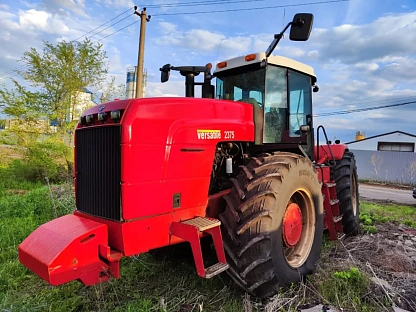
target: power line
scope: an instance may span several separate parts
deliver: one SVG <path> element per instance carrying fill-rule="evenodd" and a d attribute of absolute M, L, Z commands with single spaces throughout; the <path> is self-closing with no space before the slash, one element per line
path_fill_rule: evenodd
<path fill-rule="evenodd" d="M 88 38 L 92 38 L 92 37 L 101 33 L 111 27 L 127 19 L 128 18 L 129 18 L 134 14 L 130 14 L 132 15 L 129 15 L 126 17 L 114 23 L 98 32 L 88 37 Z"/>
<path fill-rule="evenodd" d="M 240 11 L 249 11 L 258 10 L 271 9 L 287 7 L 293 7 L 310 5 L 325 4 L 332 3 L 347 2 L 350 0 L 331 0 L 329 1 L 311 2 L 307 3 L 291 4 L 280 5 L 270 6 L 259 7 L 247 8 L 229 9 L 219 10 L 201 11 L 191 12 L 171 13 L 167 13 L 153 14 L 153 16 L 161 16 L 182 15 L 193 15 L 198 14 L 219 13 L 233 12 Z"/>
<path fill-rule="evenodd" d="M 135 7 L 132 7 L 123 12 L 118 15 L 110 20 L 104 23 L 92 30 L 86 33 L 79 37 L 74 40 L 70 41 L 73 42 L 71 41 L 76 41 L 81 38 L 96 30 L 105 25 L 124 14 L 132 10 Z M 94 36 L 93 34 L 92 36 Z"/>
<path fill-rule="evenodd" d="M 180 7 L 197 6 L 218 5 L 224 5 L 240 3 L 244 3 L 263 2 L 268 0 L 215 0 L 213 1 L 197 1 L 185 2 L 171 3 L 167 3 L 154 5 L 148 4 L 150 5 L 143 5 L 144 7 L 149 8 L 173 8 Z M 325 3 L 332 2 L 342 2 L 340 1 L 325 1 Z M 292 6 L 296 6 L 298 4 L 293 4 Z M 348 0 L 342 0 L 345 1 L 350 1 Z"/>
<path fill-rule="evenodd" d="M 171 13 L 166 13 L 156 14 L 156 16 L 181 15 L 216 13 L 232 12 L 239 11 L 258 10 L 288 7 L 323 4 L 331 3 L 346 2 L 350 0 L 327 0 L 329 1 L 311 2 L 309 3 L 291 4 L 282 5 L 248 8 L 231 9 L 223 10 L 199 11 L 195 12 Z M 146 7 L 158 8 L 169 7 L 189 6 L 193 6 L 213 4 L 230 4 L 250 2 L 255 2 L 266 1 L 264 0 L 223 0 L 219 1 L 215 0 L 208 3 L 201 1 L 197 1 L 182 3 L 170 3 L 158 5 L 150 5 Z M 76 41 L 81 38 L 91 33 L 128 12 L 133 8 L 129 8 L 129 9 L 121 13 L 115 17 L 79 37 L 70 42 Z M 0 77 L 7 75 L 14 72 L 19 69 L 23 69 L 26 65 L 24 64 L 14 69 L 10 70 L 0 73 Z M 97 42 L 104 39 L 109 37 L 119 32 L 136 23 L 134 22 L 106 36 L 101 38 L 96 41 Z M 90 38 L 96 35 L 128 18 L 129 16 L 124 18 L 102 30 L 88 37 Z"/>
<path fill-rule="evenodd" d="M 406 97 L 392 98 L 384 99 L 380 99 L 376 100 L 359 102 L 351 103 L 344 103 L 336 104 L 329 106 L 319 107 L 315 106 L 314 109 L 318 110 L 322 109 L 326 109 L 325 111 L 317 113 L 320 114 L 331 113 L 335 111 L 332 110 L 334 107 L 345 106 L 343 107 L 352 106 L 358 106 L 361 108 L 366 107 L 370 107 L 376 103 L 390 102 L 391 103 L 399 101 L 405 101 L 414 100 L 416 97 L 414 96 L 410 96 Z M 372 103 L 374 104 L 366 105 L 361 105 L 366 103 Z"/>
<path fill-rule="evenodd" d="M 195 1 L 185 2 L 169 3 L 157 4 L 151 5 L 153 4 L 143 5 L 143 6 L 147 8 L 173 7 L 192 6 L 206 5 L 227 4 L 233 3 L 254 2 L 259 2 L 268 1 L 266 0 L 214 0 L 212 1 Z"/>
<path fill-rule="evenodd" d="M 148 5 L 144 7 L 148 8 L 170 8 L 196 6 L 218 5 L 224 5 L 240 3 L 244 3 L 263 2 L 268 0 L 219 0 L 217 1 L 213 1 L 209 2 L 205 1 L 198 1 L 179 3 L 171 3 L 155 5 Z"/>
<path fill-rule="evenodd" d="M 313 2 L 309 3 L 293 4 L 282 5 L 266 7 L 253 8 L 249 9 L 243 8 L 227 10 L 215 11 L 193 12 L 179 13 L 175 13 L 157 14 L 157 16 L 166 15 L 172 15 L 191 14 L 214 13 L 222 12 L 239 11 L 254 10 L 272 8 L 290 7 L 297 6 L 310 5 L 330 3 L 343 2 L 347 2 L 350 0 L 328 0 L 330 1 Z M 109 37 L 139 22 L 138 20 L 108 35 L 97 40 L 96 42 L 100 41 Z M 221 5 L 223 2 L 232 3 L 249 2 L 262 1 L 266 0 L 221 0 Z M 168 5 L 173 5 L 176 3 L 170 3 L 172 4 L 154 5 L 145 6 L 146 8 L 151 7 L 162 7 Z M 202 3 L 206 4 L 206 2 L 196 1 L 195 2 L 181 3 L 183 4 Z M 216 3 L 220 4 L 220 1 L 213 1 L 208 4 Z M 154 13 L 152 16 L 156 16 Z M 181 4 L 180 2 L 176 4 Z"/>
<path fill-rule="evenodd" d="M 19 69 L 23 69 L 26 65 L 27 64 L 23 64 L 13 69 L 0 73 L 0 78 L 4 76 L 9 76 L 13 74 L 13 72 L 14 72 Z"/>
<path fill-rule="evenodd" d="M 342 115 L 359 112 L 364 112 L 368 111 L 381 109 L 386 108 L 396 107 L 414 104 L 416 104 L 416 101 L 411 101 L 407 102 L 399 103 L 394 104 L 379 106 L 363 108 L 347 110 L 330 112 L 326 113 L 313 115 L 313 117 L 324 117 L 338 115 Z"/>
<path fill-rule="evenodd" d="M 104 23 L 90 31 L 73 40 L 72 40 L 68 43 L 74 42 L 87 35 L 93 32 L 103 26 L 123 15 L 133 9 L 135 7 L 132 7 L 127 10 L 121 13 L 120 14 Z M 23 64 L 13 69 L 0 73 L 0 78 L 6 76 L 11 76 L 11 77 L 15 76 L 16 72 L 17 71 L 22 69 L 28 65 L 24 64 Z M 113 26 L 123 21 L 131 16 L 132 14 L 116 22 L 96 33 L 86 38 L 91 38 L 96 35 Z"/>
<path fill-rule="evenodd" d="M 140 20 L 136 20 L 138 21 L 133 22 L 130 24 L 129 24 L 122 28 L 106 36 L 101 38 L 94 42 L 94 43 L 99 42 L 99 41 L 107 38 L 127 28 L 130 26 L 131 26 L 139 22 L 140 22 Z"/>

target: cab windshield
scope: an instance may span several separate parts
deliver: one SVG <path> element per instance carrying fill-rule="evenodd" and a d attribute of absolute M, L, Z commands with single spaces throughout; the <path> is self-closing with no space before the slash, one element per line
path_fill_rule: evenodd
<path fill-rule="evenodd" d="M 251 70 L 247 68 L 238 68 L 238 72 L 232 70 L 220 74 L 216 81 L 216 98 L 236 101 L 240 101 L 252 104 L 254 109 L 254 115 L 256 131 L 256 144 L 267 143 L 278 143 L 282 141 L 282 135 L 285 130 L 289 130 L 289 136 L 293 137 L 297 137 L 301 135 L 300 130 L 301 125 L 306 124 L 306 116 L 311 113 L 311 81 L 310 77 L 288 69 L 268 64 L 267 68 L 263 68 Z"/>

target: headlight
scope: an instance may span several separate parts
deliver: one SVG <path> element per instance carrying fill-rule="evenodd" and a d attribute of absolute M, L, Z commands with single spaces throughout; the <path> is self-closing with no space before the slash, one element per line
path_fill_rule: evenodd
<path fill-rule="evenodd" d="M 107 113 L 105 112 L 100 112 L 98 115 L 98 120 L 102 122 L 105 122 L 107 119 Z"/>
<path fill-rule="evenodd" d="M 93 115 L 87 115 L 86 118 L 86 122 L 89 123 L 93 123 L 94 117 L 93 119 Z"/>
<path fill-rule="evenodd" d="M 115 110 L 117 111 L 111 111 L 111 112 L 110 116 L 113 121 L 116 120 L 120 119 L 120 117 L 121 115 L 119 110 Z"/>

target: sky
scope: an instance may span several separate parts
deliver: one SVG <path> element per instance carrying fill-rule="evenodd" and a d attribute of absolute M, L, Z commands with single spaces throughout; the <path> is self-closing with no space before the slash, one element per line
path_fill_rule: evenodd
<path fill-rule="evenodd" d="M 11 71 L 22 66 L 19 60 L 31 47 L 42 50 L 43 40 L 55 43 L 59 40 L 72 41 L 83 35 L 102 44 L 109 58 L 110 75 L 116 77 L 118 83 L 125 84 L 127 68 L 137 64 L 140 17 L 134 14 L 133 6 L 137 5 L 140 11 L 144 6 L 151 18 L 146 24 L 144 66 L 147 71 L 146 97 L 163 96 L 184 96 L 184 77 L 172 71 L 170 80 L 162 85 L 160 81 L 160 67 L 168 63 L 174 66 L 215 64 L 228 58 L 266 50 L 275 33 L 279 33 L 296 13 L 305 12 L 314 14 L 313 28 L 308 42 L 290 42 L 288 34 L 282 39 L 273 54 L 289 57 L 313 67 L 318 79 L 319 93 L 313 93 L 314 126 L 324 125 L 330 140 L 336 138 L 344 142 L 354 141 L 356 131 L 363 131 L 367 137 L 397 130 L 416 134 L 416 104 L 345 114 L 339 114 L 340 111 L 374 107 L 416 101 L 416 0 L 348 0 L 336 2 L 321 0 L 150 0 L 145 2 L 140 0 L 0 0 L 0 85 L 12 86 L 10 77 L 22 82 L 21 78 Z M 102 27 L 90 32 L 105 23 Z"/>

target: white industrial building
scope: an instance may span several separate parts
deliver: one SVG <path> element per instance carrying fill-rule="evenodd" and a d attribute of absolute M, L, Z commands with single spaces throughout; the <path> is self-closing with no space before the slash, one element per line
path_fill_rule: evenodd
<path fill-rule="evenodd" d="M 126 86 L 126 90 L 125 97 L 127 99 L 135 98 L 136 96 L 136 89 L 137 71 L 137 67 L 135 66 L 136 67 L 131 67 L 127 68 Z M 147 77 L 147 71 L 148 70 L 144 69 L 143 74 L 143 81 L 142 92 L 144 98 L 146 93 Z"/>
<path fill-rule="evenodd" d="M 400 131 L 390 132 L 365 138 L 360 136 L 360 139 L 350 142 L 346 143 L 351 150 L 385 151 L 408 152 L 415 152 L 416 139 L 416 135 L 415 135 Z"/>
<path fill-rule="evenodd" d="M 81 117 L 82 112 L 89 108 L 94 106 L 98 104 L 93 101 L 93 92 L 92 92 L 86 88 L 83 88 L 82 91 L 76 91 L 73 97 L 73 101 L 74 105 L 71 108 L 72 111 L 68 114 L 68 121 L 71 120 L 77 120 Z"/>

